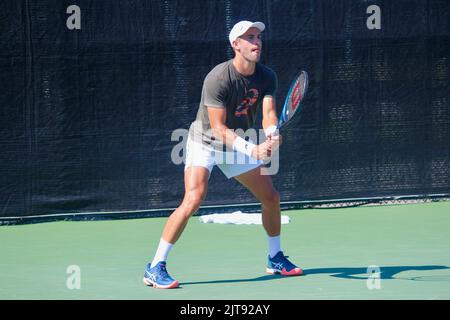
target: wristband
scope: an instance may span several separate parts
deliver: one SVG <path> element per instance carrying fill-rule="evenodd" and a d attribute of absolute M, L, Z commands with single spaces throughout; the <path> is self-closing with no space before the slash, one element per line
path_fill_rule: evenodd
<path fill-rule="evenodd" d="M 267 138 L 268 135 L 273 135 L 277 130 L 277 126 L 273 125 L 270 126 L 264 129 L 264 132 Z"/>
<path fill-rule="evenodd" d="M 233 144 L 233 149 L 249 156 L 252 157 L 252 150 L 257 146 L 252 143 L 249 142 L 238 136 L 237 136 L 234 141 Z"/>

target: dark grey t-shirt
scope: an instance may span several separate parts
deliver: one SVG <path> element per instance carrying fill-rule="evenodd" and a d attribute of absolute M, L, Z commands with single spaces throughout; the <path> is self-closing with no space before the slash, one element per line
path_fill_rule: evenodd
<path fill-rule="evenodd" d="M 196 119 L 190 126 L 189 135 L 197 141 L 220 150 L 224 147 L 221 141 L 211 136 L 211 128 L 207 110 L 207 107 L 220 108 L 225 108 L 227 112 L 225 125 L 232 130 L 241 129 L 244 131 L 254 126 L 257 110 L 261 108 L 264 96 L 274 96 L 277 88 L 277 78 L 275 72 L 266 66 L 259 63 L 256 64 L 255 72 L 250 76 L 245 76 L 239 73 L 235 68 L 232 59 L 216 66 L 210 72 L 204 80 L 199 108 Z"/>

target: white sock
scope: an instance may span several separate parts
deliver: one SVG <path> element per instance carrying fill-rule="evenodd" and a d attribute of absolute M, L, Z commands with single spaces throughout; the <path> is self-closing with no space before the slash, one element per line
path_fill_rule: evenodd
<path fill-rule="evenodd" d="M 280 239 L 280 235 L 273 237 L 268 236 L 269 250 L 269 254 L 272 259 L 279 251 L 281 251 Z"/>
<path fill-rule="evenodd" d="M 151 264 L 151 268 L 153 268 L 158 262 L 162 261 L 166 261 L 169 253 L 173 246 L 174 245 L 170 243 L 161 238 L 160 241 L 157 251 Z"/>

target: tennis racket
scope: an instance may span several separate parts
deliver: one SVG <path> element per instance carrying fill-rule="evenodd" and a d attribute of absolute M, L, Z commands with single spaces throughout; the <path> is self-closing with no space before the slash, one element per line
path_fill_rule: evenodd
<path fill-rule="evenodd" d="M 298 118 L 301 112 L 302 106 L 302 102 L 307 91 L 308 85 L 308 75 L 306 71 L 301 71 L 295 78 L 291 85 L 285 100 L 285 103 L 281 113 L 277 127 L 277 129 L 288 127 L 288 125 L 293 123 L 292 119 L 295 117 Z"/>

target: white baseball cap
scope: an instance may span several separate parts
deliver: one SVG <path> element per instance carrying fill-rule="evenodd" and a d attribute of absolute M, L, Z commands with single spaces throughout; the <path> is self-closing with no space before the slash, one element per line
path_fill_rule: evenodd
<path fill-rule="evenodd" d="M 254 27 L 258 28 L 261 32 L 265 29 L 265 24 L 261 22 L 257 22 L 245 21 L 245 20 L 239 22 L 235 24 L 229 34 L 229 39 L 231 46 L 233 42 L 233 41 L 237 39 L 237 38 L 245 33 L 249 29 L 253 27 Z"/>

